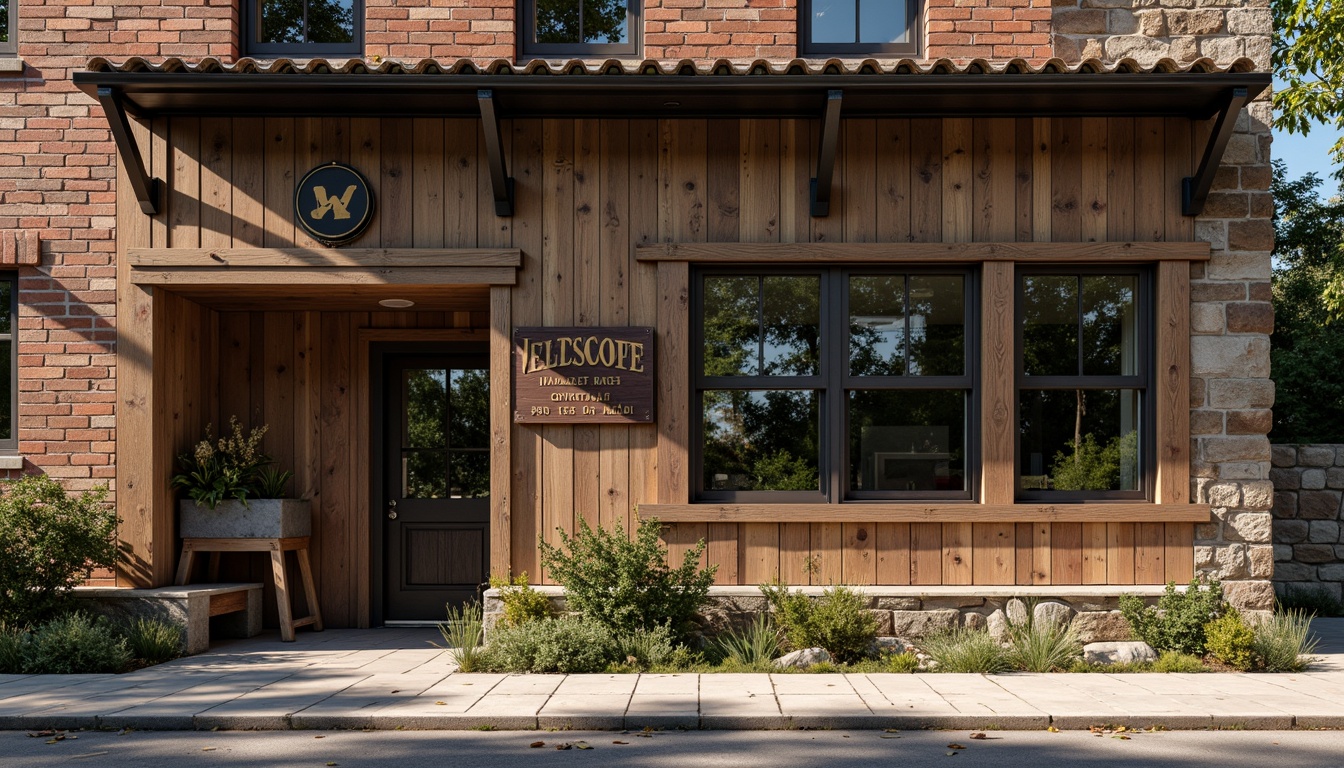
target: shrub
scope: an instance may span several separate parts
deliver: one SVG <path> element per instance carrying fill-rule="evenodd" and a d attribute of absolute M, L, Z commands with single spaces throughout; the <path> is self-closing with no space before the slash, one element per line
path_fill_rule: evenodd
<path fill-rule="evenodd" d="M 1156 661 L 1152 662 L 1149 671 L 1157 673 L 1198 673 L 1208 671 L 1199 657 L 1174 651 L 1163 651 Z"/>
<path fill-rule="evenodd" d="M 1068 669 L 1082 654 L 1082 646 L 1077 633 L 1070 625 L 1050 621 L 1037 622 L 1034 617 L 1034 600 L 1028 604 L 1025 623 L 1009 623 L 1008 634 L 1009 645 L 1008 661 L 1016 669 L 1031 672 L 1048 672 L 1060 669 Z"/>
<path fill-rule="evenodd" d="M 678 647 L 669 628 L 665 625 L 649 630 L 640 628 L 615 638 L 616 658 L 629 665 L 642 670 L 670 665 L 677 656 Z"/>
<path fill-rule="evenodd" d="M 534 589 L 528 584 L 526 571 L 510 580 L 495 576 L 490 577 L 490 587 L 497 589 L 504 609 L 498 625 L 504 627 L 515 626 L 531 621 L 548 618 L 551 612 L 549 599 L 546 595 Z"/>
<path fill-rule="evenodd" d="M 192 500 L 213 510 L 223 501 L 233 499 L 246 503 L 248 496 L 258 497 L 257 483 L 262 480 L 262 470 L 272 463 L 272 459 L 261 451 L 261 442 L 267 430 L 266 426 L 254 428 L 246 436 L 237 416 L 230 416 L 230 434 L 215 440 L 208 425 L 205 439 L 196 444 L 191 452 L 178 456 L 179 473 L 171 478 L 170 487 L 183 489 Z M 282 487 L 289 478 L 283 478 L 279 483 Z"/>
<path fill-rule="evenodd" d="M 1229 608 L 1223 615 L 1207 624 L 1205 628 L 1207 653 L 1216 660 L 1233 668 L 1244 671 L 1251 669 L 1255 662 L 1254 643 L 1254 633 L 1235 608 Z"/>
<path fill-rule="evenodd" d="M 23 643 L 22 658 L 22 671 L 27 674 L 81 674 L 122 672 L 130 665 L 132 658 L 125 639 L 118 634 L 111 622 L 104 618 L 95 619 L 83 612 L 75 612 L 51 620 L 37 628 Z"/>
<path fill-rule="evenodd" d="M 151 664 L 158 664 L 179 657 L 183 632 L 181 627 L 175 624 L 152 618 L 141 617 L 133 620 L 124 626 L 121 631 L 126 641 L 128 649 L 135 658 Z"/>
<path fill-rule="evenodd" d="M 566 590 L 566 601 L 571 608 L 606 627 L 614 634 L 625 634 L 640 628 L 650 630 L 666 624 L 679 639 L 685 635 L 697 610 L 704 604 L 717 566 L 701 569 L 697 566 L 706 546 L 703 540 L 685 554 L 679 568 L 669 568 L 667 550 L 659 542 L 661 527 L 654 519 L 642 521 L 633 538 L 628 538 L 619 522 L 612 531 L 601 528 L 594 529 L 580 518 L 580 528 L 572 537 L 560 530 L 561 547 L 554 547 L 543 541 L 539 543 L 543 566 Z"/>
<path fill-rule="evenodd" d="M 1344 616 L 1344 602 L 1329 592 L 1323 586 L 1317 585 L 1310 588 L 1289 588 L 1280 602 L 1279 608 L 1286 610 L 1295 609 L 1317 617 L 1329 617 Z"/>
<path fill-rule="evenodd" d="M 1299 672 L 1305 670 L 1314 660 L 1312 656 L 1320 640 L 1310 632 L 1312 617 L 1303 611 L 1290 610 L 1255 623 L 1252 629 L 1253 636 L 1252 649 L 1262 669 L 1268 672 Z"/>
<path fill-rule="evenodd" d="M 22 674 L 24 647 L 27 640 L 27 632 L 0 622 L 0 674 Z"/>
<path fill-rule="evenodd" d="M 920 662 L 918 658 L 915 654 L 907 652 L 901 652 L 903 653 L 891 654 L 886 658 L 883 672 L 896 673 L 913 673 L 918 669 Z"/>
<path fill-rule="evenodd" d="M 751 666 L 762 666 L 768 664 L 781 654 L 779 633 L 769 615 L 760 612 L 746 628 L 733 628 L 719 636 L 716 640 L 715 649 L 720 657 L 736 665 Z"/>
<path fill-rule="evenodd" d="M 1131 595 L 1122 595 L 1119 601 L 1120 609 L 1135 636 L 1160 652 L 1169 650 L 1200 657 L 1205 653 L 1205 626 L 1224 612 L 1225 608 L 1221 585 L 1215 580 L 1202 589 L 1198 580 L 1192 580 L 1185 593 L 1177 592 L 1174 582 L 1169 582 L 1156 607 L 1146 606 L 1141 598 Z"/>
<path fill-rule="evenodd" d="M 603 671 L 611 661 L 616 660 L 617 647 L 611 632 L 605 625 L 583 617 L 566 616 L 559 618 L 531 622 L 495 631 L 482 659 L 482 668 L 487 671 L 549 673 L 589 673 Z"/>
<path fill-rule="evenodd" d="M 481 605 L 477 602 L 471 601 L 460 608 L 451 604 L 447 604 L 447 621 L 437 625 L 460 672 L 469 673 L 481 671 L 484 649 L 480 646 L 484 636 L 483 614 Z"/>
<path fill-rule="evenodd" d="M 115 532 L 118 521 L 114 511 L 103 504 L 107 489 L 99 488 L 76 495 L 68 494 L 58 482 L 46 476 L 30 475 L 8 484 L 0 501 L 0 538 L 5 544 L 4 557 L 0 558 L 0 622 L 18 625 L 35 624 L 57 613 L 73 587 L 80 583 L 90 567 L 113 567 L 117 558 Z"/>
<path fill-rule="evenodd" d="M 871 653 L 877 630 L 876 618 L 866 612 L 863 595 L 840 585 L 827 588 L 820 599 L 814 601 L 802 593 L 790 592 L 786 585 L 762 585 L 760 589 L 776 613 L 781 632 L 792 648 L 823 647 L 837 662 L 848 663 L 860 660 Z"/>
<path fill-rule="evenodd" d="M 955 673 L 999 673 L 1011 669 L 1007 650 L 985 631 L 958 628 L 953 630 L 933 635 L 925 639 L 922 649 L 937 663 L 936 671 Z"/>

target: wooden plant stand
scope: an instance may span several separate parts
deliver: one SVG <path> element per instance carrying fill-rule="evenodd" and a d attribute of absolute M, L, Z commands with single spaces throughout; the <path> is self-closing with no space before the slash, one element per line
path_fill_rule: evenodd
<path fill-rule="evenodd" d="M 296 627 L 312 625 L 315 631 L 323 631 L 323 625 L 308 553 L 310 536 L 286 538 L 184 538 L 176 585 L 185 585 L 189 579 L 197 552 L 210 552 L 209 568 L 211 581 L 217 579 L 220 555 L 226 552 L 270 552 L 275 586 L 282 641 L 294 642 Z M 302 579 L 304 591 L 311 615 L 296 619 L 292 617 L 291 599 L 284 560 L 284 552 L 295 551 Z"/>

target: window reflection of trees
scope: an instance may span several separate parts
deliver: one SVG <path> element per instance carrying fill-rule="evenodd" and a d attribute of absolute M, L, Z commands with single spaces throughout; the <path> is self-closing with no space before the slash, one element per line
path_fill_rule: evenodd
<path fill-rule="evenodd" d="M 820 489 L 818 413 L 819 398 L 815 391 L 708 390 L 704 392 L 704 440 L 703 445 L 704 487 L 708 490 L 736 490 L 815 491 Z"/>
<path fill-rule="evenodd" d="M 627 27 L 628 3 L 623 0 L 535 0 L 535 42 L 550 44 L 606 44 L 627 42 Z"/>
<path fill-rule="evenodd" d="M 404 372 L 405 422 L 403 437 L 403 497 L 411 498 L 475 497 L 489 495 L 489 420 L 488 371 L 480 369 L 409 369 Z"/>
<path fill-rule="evenodd" d="M 352 0 L 261 0 L 260 7 L 261 22 L 258 43 L 348 43 L 354 40 L 355 4 Z"/>

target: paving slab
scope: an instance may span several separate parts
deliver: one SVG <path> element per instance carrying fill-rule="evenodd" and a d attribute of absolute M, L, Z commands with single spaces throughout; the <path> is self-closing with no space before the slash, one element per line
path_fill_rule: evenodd
<path fill-rule="evenodd" d="M 566 694 L 558 692 L 549 698 L 538 712 L 537 723 L 539 728 L 554 728 L 566 730 L 613 730 L 625 728 L 626 711 L 631 697 L 630 693 L 584 694 Z"/>
<path fill-rule="evenodd" d="M 547 694 L 522 694 L 520 695 L 508 695 L 484 696 L 465 712 L 463 718 L 464 727 L 480 727 L 487 726 L 500 729 L 530 730 L 538 727 L 537 714 L 550 698 Z"/>

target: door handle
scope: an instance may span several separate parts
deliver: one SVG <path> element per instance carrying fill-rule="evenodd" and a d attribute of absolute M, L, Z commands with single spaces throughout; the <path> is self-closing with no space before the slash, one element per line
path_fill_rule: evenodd
<path fill-rule="evenodd" d="M 397 502 L 394 500 L 388 500 L 388 509 L 387 518 L 394 520 L 399 516 L 396 510 Z"/>

